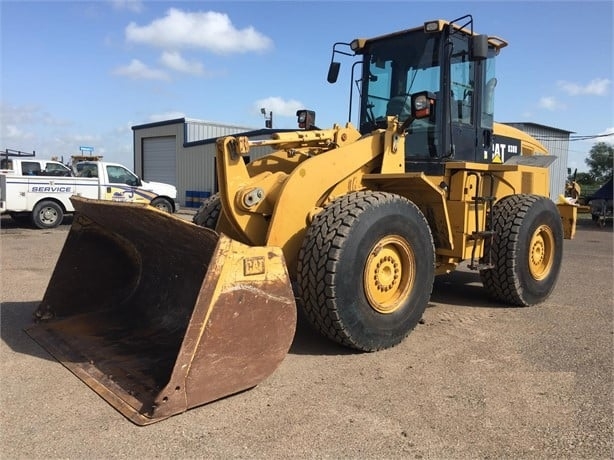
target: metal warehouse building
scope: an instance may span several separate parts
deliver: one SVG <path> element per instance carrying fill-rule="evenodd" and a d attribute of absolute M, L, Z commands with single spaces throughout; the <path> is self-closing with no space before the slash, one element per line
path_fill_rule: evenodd
<path fill-rule="evenodd" d="M 564 193 L 565 185 L 568 175 L 568 162 L 569 140 L 570 136 L 573 132 L 564 130 L 535 123 L 525 122 L 506 122 L 505 124 L 521 130 L 535 138 L 545 146 L 550 155 L 555 155 L 558 159 L 549 166 L 550 178 L 550 198 L 556 202 L 559 195 Z"/>
<path fill-rule="evenodd" d="M 180 118 L 166 121 L 133 126 L 134 158 L 134 171 L 145 180 L 169 183 L 177 186 L 178 200 L 182 206 L 197 207 L 202 199 L 216 191 L 215 154 L 217 137 L 238 134 L 247 136 L 251 139 L 268 139 L 273 130 L 218 124 L 194 119 Z M 251 160 L 272 152 L 270 147 L 255 147 L 250 150 Z"/>
<path fill-rule="evenodd" d="M 134 158 L 134 171 L 145 180 L 170 183 L 177 187 L 179 201 L 182 206 L 191 207 L 199 207 L 200 201 L 217 190 L 215 162 L 216 139 L 221 136 L 241 134 L 253 140 L 270 138 L 271 133 L 280 130 L 261 129 L 221 124 L 186 118 L 179 118 L 166 121 L 133 126 Z M 557 160 L 550 166 L 550 198 L 556 201 L 559 194 L 563 194 L 567 175 L 567 168 L 570 131 L 563 130 L 534 123 L 518 122 L 504 123 L 523 131 L 539 140 Z M 270 146 L 253 147 L 250 152 L 250 160 L 266 155 L 272 151 Z"/>

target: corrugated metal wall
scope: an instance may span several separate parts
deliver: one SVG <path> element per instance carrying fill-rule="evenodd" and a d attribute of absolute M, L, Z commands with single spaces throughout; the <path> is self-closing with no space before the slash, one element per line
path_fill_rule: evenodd
<path fill-rule="evenodd" d="M 539 140 L 547 149 L 550 155 L 556 156 L 557 160 L 549 166 L 550 178 L 550 198 L 556 202 L 559 195 L 564 193 L 566 180 L 568 176 L 567 171 L 568 163 L 569 141 L 569 136 L 571 132 L 533 123 L 504 123 L 523 131 Z"/>
<path fill-rule="evenodd" d="M 201 143 L 185 147 L 179 152 L 177 164 L 178 181 L 177 179 L 178 196 L 182 198 L 186 197 L 186 192 L 207 192 L 211 194 L 216 192 L 215 163 L 216 143 L 213 141 L 209 142 Z M 252 160 L 268 154 L 273 150 L 269 147 L 255 147 L 250 150 L 250 159 Z M 257 136 L 249 138 L 253 140 L 270 138 L 269 136 Z M 184 199 L 179 199 L 183 203 Z"/>
<path fill-rule="evenodd" d="M 219 137 L 253 130 L 255 128 L 220 124 L 213 123 L 200 120 L 186 119 L 185 124 L 185 137 L 184 142 L 188 143 L 200 141 Z"/>
<path fill-rule="evenodd" d="M 135 170 L 142 175 L 141 154 L 140 146 L 144 138 L 171 134 L 169 130 L 176 132 L 177 156 L 176 167 L 178 199 L 181 205 L 194 207 L 192 193 L 197 192 L 210 194 L 215 192 L 215 139 L 222 136 L 237 134 L 249 134 L 252 128 L 212 123 L 198 120 L 179 119 L 133 127 L 135 143 Z M 536 123 L 504 123 L 517 128 L 540 140 L 550 153 L 558 158 L 550 167 L 550 198 L 556 201 L 559 194 L 563 193 L 567 176 L 569 137 L 570 132 L 538 124 Z M 255 147 L 250 153 L 250 159 L 258 158 L 272 152 L 271 147 Z M 249 139 L 268 139 L 270 134 L 253 134 Z"/>
<path fill-rule="evenodd" d="M 176 119 L 152 123 L 132 127 L 134 140 L 135 171 L 142 176 L 143 172 L 142 158 L 143 154 L 142 144 L 148 139 L 172 135 L 176 140 L 176 158 L 174 175 L 176 174 L 177 199 L 181 206 L 195 207 L 194 202 L 194 192 L 200 195 L 215 193 L 215 155 L 216 145 L 215 140 L 219 137 L 228 135 L 241 134 L 255 130 L 253 128 L 214 123 L 191 119 Z M 256 147 L 250 153 L 252 159 L 259 157 L 271 152 L 271 147 Z M 269 134 L 250 138 L 268 138 Z"/>
<path fill-rule="evenodd" d="M 216 148 L 215 138 L 223 136 L 237 134 L 245 134 L 245 128 L 218 125 L 198 126 L 192 124 L 191 128 L 186 127 L 186 134 L 192 129 L 192 136 L 207 135 L 217 131 L 218 135 L 203 139 L 198 139 L 187 144 L 178 152 L 177 165 L 177 182 L 178 198 L 183 206 L 192 207 L 198 207 L 195 203 L 198 199 L 193 196 L 199 194 L 201 199 L 216 192 L 215 162 Z M 269 147 L 255 147 L 250 150 L 250 160 L 266 155 L 273 150 Z M 270 135 L 251 136 L 250 139 L 268 139 Z"/>

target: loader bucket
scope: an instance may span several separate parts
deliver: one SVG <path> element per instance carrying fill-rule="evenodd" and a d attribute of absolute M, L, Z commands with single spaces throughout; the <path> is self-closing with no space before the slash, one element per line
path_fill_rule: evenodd
<path fill-rule="evenodd" d="M 251 247 L 148 206 L 73 198 L 76 215 L 43 299 L 35 314 L 37 323 L 26 330 L 31 337 L 127 418 L 139 425 L 147 425 L 195 407 L 253 387 L 269 376 L 282 362 L 292 342 L 296 324 L 296 305 L 281 249 L 272 247 Z"/>

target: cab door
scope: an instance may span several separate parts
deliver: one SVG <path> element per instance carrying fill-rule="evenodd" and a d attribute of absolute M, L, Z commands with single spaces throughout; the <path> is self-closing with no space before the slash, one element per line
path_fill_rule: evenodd
<path fill-rule="evenodd" d="M 443 122 L 445 132 L 447 126 L 449 130 L 444 136 L 449 137 L 450 145 L 449 149 L 454 159 L 473 162 L 480 161 L 478 158 L 476 141 L 477 129 L 475 106 L 476 84 L 476 62 L 470 59 L 469 42 L 468 35 L 457 33 L 450 36 L 450 40 L 446 46 L 451 47 L 450 58 L 449 83 L 449 110 L 446 115 L 448 119 Z"/>
<path fill-rule="evenodd" d="M 108 184 L 104 184 L 104 199 L 115 201 L 136 202 L 144 202 L 148 203 L 152 200 L 141 192 L 138 187 L 140 182 L 139 178 L 126 168 L 119 165 L 105 165 Z"/>
<path fill-rule="evenodd" d="M 471 40 L 468 35 L 460 34 L 455 34 L 450 37 L 452 48 L 450 60 L 449 81 L 450 93 L 449 118 L 448 123 L 444 123 L 444 131 L 446 126 L 451 126 L 449 137 L 451 143 L 454 159 L 473 162 L 498 162 L 497 158 L 493 154 L 494 93 L 497 81 L 495 77 L 495 51 L 493 47 L 489 46 L 486 59 L 476 59 L 471 56 Z"/>

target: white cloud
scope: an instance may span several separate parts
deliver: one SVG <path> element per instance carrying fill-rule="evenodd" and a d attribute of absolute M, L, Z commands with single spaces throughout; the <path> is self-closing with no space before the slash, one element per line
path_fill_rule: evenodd
<path fill-rule="evenodd" d="M 129 42 L 146 44 L 166 49 L 178 49 L 186 47 L 205 49 L 220 54 L 266 50 L 272 46 L 272 40 L 251 27 L 237 30 L 226 14 L 211 11 L 205 12 L 185 12 L 171 7 L 165 17 L 153 21 L 148 25 L 140 26 L 132 21 L 125 29 L 126 40 Z"/>
<path fill-rule="evenodd" d="M 273 112 L 273 116 L 277 115 L 282 116 L 296 116 L 296 111 L 304 108 L 304 104 L 302 102 L 291 99 L 286 101 L 280 97 L 269 97 L 267 98 L 258 100 L 254 104 L 255 110 L 259 112 L 261 108 L 265 108 L 268 116 L 268 112 Z"/>
<path fill-rule="evenodd" d="M 34 105 L 25 105 L 17 106 L 0 102 L 0 138 L 6 145 L 0 145 L 0 148 L 8 148 L 25 151 L 37 149 L 39 132 L 52 128 L 65 127 L 71 124 L 68 121 L 60 119 L 43 110 L 41 107 Z"/>
<path fill-rule="evenodd" d="M 115 75 L 125 76 L 136 80 L 140 79 L 163 80 L 170 80 L 168 74 L 162 70 L 149 67 L 138 59 L 133 59 L 130 64 L 116 69 L 112 72 Z"/>
<path fill-rule="evenodd" d="M 166 51 L 161 55 L 160 61 L 163 65 L 170 69 L 183 73 L 194 75 L 204 75 L 204 69 L 202 63 L 195 61 L 188 61 L 183 58 L 179 52 L 170 52 Z"/>
<path fill-rule="evenodd" d="M 25 140 L 32 138 L 32 134 L 24 131 L 12 124 L 3 125 L 0 129 L 1 137 L 4 140 L 10 142 L 15 142 L 19 143 Z"/>
<path fill-rule="evenodd" d="M 83 127 L 79 127 L 73 122 L 62 119 L 38 106 L 32 105 L 15 105 L 0 103 L 0 138 L 3 142 L 0 149 L 6 148 L 30 152 L 35 150 L 38 158 L 63 157 L 64 161 L 69 161 L 71 155 L 80 154 L 79 145 L 94 145 L 96 154 L 103 154 L 108 161 L 117 161 L 131 167 L 132 161 L 132 134 L 131 125 L 124 125 L 121 130 L 114 130 L 107 133 L 88 133 Z"/>
<path fill-rule="evenodd" d="M 539 99 L 538 103 L 538 107 L 544 109 L 548 110 L 553 111 L 564 108 L 564 105 L 557 100 L 556 98 L 552 97 L 543 97 Z"/>
<path fill-rule="evenodd" d="M 111 3 L 114 9 L 121 10 L 127 10 L 132 12 L 139 13 L 144 10 L 144 5 L 142 0 L 110 0 Z"/>
<path fill-rule="evenodd" d="M 591 80 L 588 84 L 584 85 L 565 81 L 558 81 L 557 86 L 563 90 L 563 91 L 572 96 L 585 95 L 594 95 L 599 96 L 608 94 L 611 83 L 612 82 L 608 79 L 599 78 Z"/>
<path fill-rule="evenodd" d="M 74 134 L 70 133 L 68 134 L 64 134 L 54 139 L 56 142 L 61 143 L 69 144 L 75 146 L 86 144 L 89 145 L 95 145 L 100 144 L 101 139 L 100 135 L 82 134 Z"/>
<path fill-rule="evenodd" d="M 2 127 L 6 124 L 17 124 L 32 123 L 41 119 L 41 108 L 35 105 L 29 105 L 15 106 L 4 103 L 0 103 L 0 117 L 2 121 Z"/>

